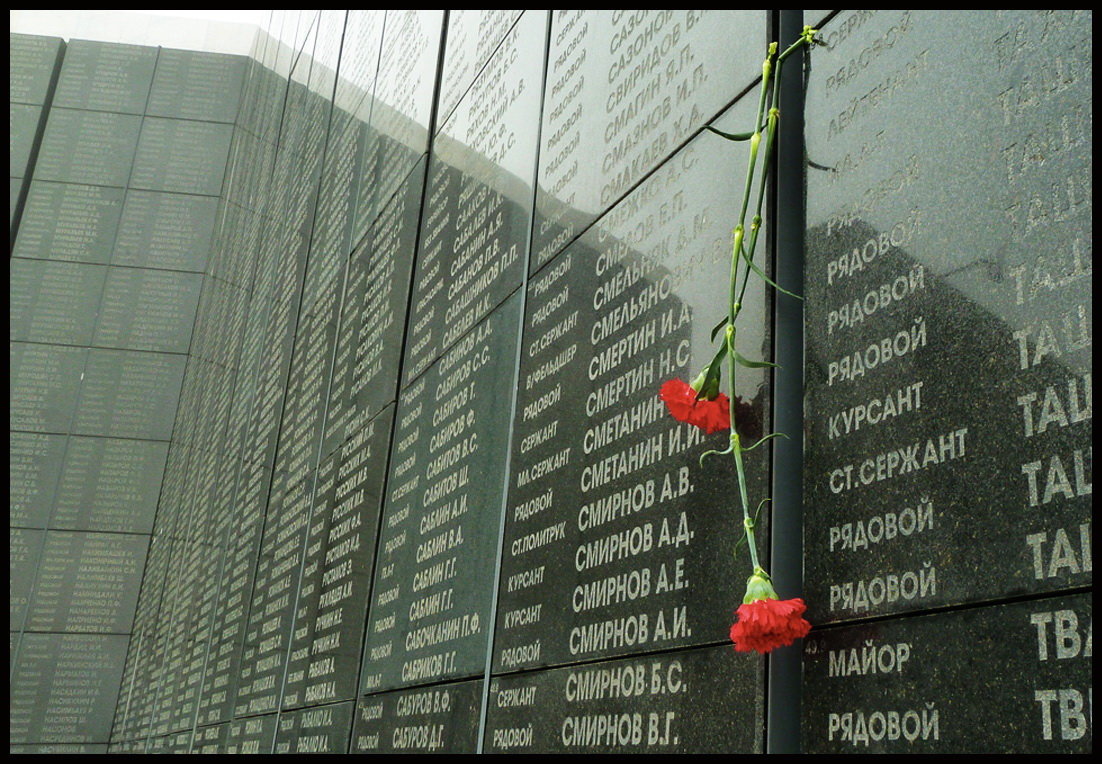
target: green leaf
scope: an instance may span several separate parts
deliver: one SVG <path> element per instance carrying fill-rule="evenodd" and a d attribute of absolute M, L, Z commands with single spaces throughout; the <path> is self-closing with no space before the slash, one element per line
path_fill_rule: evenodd
<path fill-rule="evenodd" d="M 747 262 L 748 266 L 768 284 L 778 291 L 797 299 L 804 300 L 801 296 L 794 293 L 781 287 L 768 277 L 753 261 L 744 251 L 742 253 L 743 259 Z"/>
<path fill-rule="evenodd" d="M 748 359 L 743 356 L 736 350 L 733 351 L 735 360 L 741 365 L 748 368 L 756 368 L 777 367 L 778 365 L 774 363 L 763 361 L 755 361 Z"/>
<path fill-rule="evenodd" d="M 714 341 L 716 336 L 719 331 L 725 327 L 728 322 L 728 317 L 726 316 L 720 320 L 711 331 L 710 336 L 710 340 Z"/>
<path fill-rule="evenodd" d="M 732 453 L 732 449 L 728 448 L 723 451 L 711 450 L 705 452 L 700 455 L 699 460 L 699 464 L 703 469 L 704 463 L 704 458 L 711 455 L 715 455 L 720 456 Z"/>
<path fill-rule="evenodd" d="M 752 132 L 733 134 L 735 133 L 727 133 L 719 130 L 709 125 L 706 129 L 728 140 L 735 141 L 745 141 L 750 139 L 754 133 Z"/>
<path fill-rule="evenodd" d="M 721 365 L 727 353 L 727 348 L 724 343 L 719 349 L 709 365 L 706 376 L 710 380 L 714 378 L 717 382 L 721 378 L 722 367 Z"/>
<path fill-rule="evenodd" d="M 777 432 L 764 436 L 752 445 L 742 450 L 745 452 L 751 451 L 763 443 L 773 438 L 782 437 L 788 440 L 788 436 L 784 433 Z"/>

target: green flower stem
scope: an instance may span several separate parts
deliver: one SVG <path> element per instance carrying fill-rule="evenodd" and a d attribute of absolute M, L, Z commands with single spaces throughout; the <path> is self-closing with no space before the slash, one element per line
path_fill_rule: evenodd
<path fill-rule="evenodd" d="M 754 216 L 751 225 L 751 233 L 745 255 L 746 260 L 742 286 L 736 302 L 742 302 L 750 277 L 751 263 L 756 253 L 757 239 L 761 224 L 765 193 L 767 187 L 766 178 L 771 164 L 780 112 L 778 106 L 779 102 L 780 80 L 782 59 L 778 58 L 775 66 L 765 66 L 771 61 L 768 57 L 763 67 L 763 73 L 774 72 L 772 78 L 763 74 L 762 92 L 756 124 L 761 124 L 762 114 L 767 93 L 772 79 L 772 90 L 766 125 L 766 142 L 762 165 L 762 176 L 759 183 Z M 802 39 L 785 51 L 785 56 L 802 44 Z M 750 179 L 748 179 L 745 197 L 750 194 Z M 770 46 L 770 56 L 775 55 L 775 44 Z M 740 223 L 745 219 L 745 205 Z M 757 157 L 752 156 L 751 165 Z"/>
<path fill-rule="evenodd" d="M 760 567 L 756 546 L 754 529 L 755 523 L 748 513 L 748 501 L 745 470 L 742 455 L 742 450 L 738 434 L 733 431 L 731 437 L 731 445 L 735 460 L 739 483 L 740 497 L 743 509 L 743 524 L 749 552 L 752 568 L 757 571 Z"/>
<path fill-rule="evenodd" d="M 761 137 L 760 126 L 763 122 L 773 60 L 776 55 L 777 46 L 775 42 L 770 44 L 768 54 L 762 66 L 762 86 L 755 121 L 755 132 L 750 139 L 750 157 L 747 169 L 744 191 L 738 222 L 740 228 L 744 226 L 752 188 L 757 156 Z"/>
<path fill-rule="evenodd" d="M 774 148 L 779 118 L 779 99 L 781 66 L 787 57 L 806 44 L 813 44 L 815 30 L 805 26 L 802 36 L 778 56 L 776 42 L 770 44 L 762 69 L 761 91 L 755 121 L 755 131 L 749 138 L 750 152 L 739 216 L 733 235 L 728 321 L 725 333 L 730 380 L 730 450 L 735 461 L 743 519 L 743 526 L 753 570 L 768 579 L 768 575 L 760 565 L 755 540 L 755 522 L 750 513 L 747 483 L 741 441 L 737 431 L 736 360 L 738 356 L 735 349 L 736 330 L 735 325 L 750 278 L 753 259 L 761 226 L 766 183 Z M 767 100 L 770 105 L 764 126 L 766 139 L 761 173 L 755 205 L 755 213 L 750 224 L 749 239 L 744 250 L 743 242 L 746 237 L 746 218 L 753 189 Z M 738 279 L 739 265 L 745 259 L 742 283 Z"/>
<path fill-rule="evenodd" d="M 736 466 L 744 530 L 748 544 L 752 567 L 759 568 L 754 530 L 754 522 L 750 515 L 747 484 L 740 440 L 737 430 L 735 327 L 736 318 L 741 310 L 741 303 L 750 275 L 748 266 L 740 289 L 738 282 L 738 272 L 743 250 L 743 240 L 745 233 L 745 221 L 753 186 L 757 157 L 761 140 L 761 129 L 757 129 L 750 139 L 750 153 L 738 222 L 734 230 L 731 269 L 729 314 L 725 340 L 728 346 L 728 360 L 730 379 L 730 406 L 731 450 Z M 769 92 L 770 77 L 778 45 L 772 42 L 762 66 L 762 87 L 754 123 L 756 127 L 761 125 Z M 755 247 L 761 219 L 760 214 L 763 195 L 760 191 L 757 199 L 758 211 L 751 226 L 751 254 Z M 775 132 L 775 119 L 770 119 L 769 136 Z M 767 148 L 772 142 L 771 137 L 767 141 Z"/>

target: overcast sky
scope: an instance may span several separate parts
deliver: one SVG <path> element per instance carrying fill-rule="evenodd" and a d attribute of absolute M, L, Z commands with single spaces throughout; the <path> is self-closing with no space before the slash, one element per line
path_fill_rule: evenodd
<path fill-rule="evenodd" d="M 233 53 L 248 53 L 256 28 L 267 24 L 271 10 L 178 10 L 165 9 L 128 11 L 110 10 L 9 10 L 10 32 L 55 36 L 67 39 L 83 39 L 147 45 L 161 45 L 172 47 Z"/>

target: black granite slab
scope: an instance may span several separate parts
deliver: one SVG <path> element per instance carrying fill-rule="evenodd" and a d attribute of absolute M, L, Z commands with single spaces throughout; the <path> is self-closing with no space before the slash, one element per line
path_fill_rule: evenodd
<path fill-rule="evenodd" d="M 231 443 L 236 456 L 244 457 L 240 452 L 243 448 L 248 432 L 257 381 L 256 372 L 261 360 L 258 353 L 260 345 L 257 334 L 261 330 L 255 315 L 251 314 L 246 317 L 245 333 L 242 338 L 238 370 L 237 376 L 235 380 L 234 395 L 230 410 L 227 416 L 226 442 Z"/>
<path fill-rule="evenodd" d="M 63 433 L 68 431 L 74 412 L 88 351 L 81 348 L 14 342 L 9 345 L 10 359 L 10 398 L 9 421 L 11 430 Z"/>
<path fill-rule="evenodd" d="M 237 285 L 211 277 L 205 278 L 191 349 L 192 355 L 204 358 L 212 364 L 210 384 L 213 404 L 223 417 L 217 424 L 218 433 L 211 433 L 209 437 L 218 439 L 225 438 L 221 431 L 226 425 L 228 414 L 233 405 L 238 382 L 236 374 L 240 363 L 246 325 L 249 320 L 249 293 Z M 230 374 L 218 372 L 227 369 L 231 370 Z M 220 331 L 210 331 L 216 327 Z"/>
<path fill-rule="evenodd" d="M 250 596 L 253 585 L 270 475 L 268 470 L 254 463 L 247 463 L 243 465 L 236 504 L 240 509 L 231 525 L 216 608 L 213 616 L 209 658 L 200 694 L 198 722 L 202 724 L 231 720 L 239 678 Z"/>
<path fill-rule="evenodd" d="M 125 186 L 129 178 L 142 122 L 141 116 L 59 108 L 52 108 L 50 112 L 41 147 L 35 166 L 35 179 L 120 187 Z"/>
<path fill-rule="evenodd" d="M 326 128 L 322 131 L 322 142 L 328 130 L 338 66 L 341 52 L 344 22 L 347 10 L 319 10 L 311 26 L 310 36 L 303 48 L 303 53 L 291 77 L 304 83 L 312 96 L 309 100 L 306 119 L 307 124 Z"/>
<path fill-rule="evenodd" d="M 192 744 L 192 753 L 203 754 L 217 754 L 224 753 L 226 749 L 226 741 L 228 734 L 228 723 L 196 728 Z"/>
<path fill-rule="evenodd" d="M 447 120 L 458 102 L 473 82 L 475 78 L 523 11 L 504 9 L 486 10 L 449 10 L 438 106 L 438 120 L 442 122 Z"/>
<path fill-rule="evenodd" d="M 261 262 L 272 271 L 261 276 L 269 280 L 262 288 L 260 300 L 256 308 L 259 314 L 267 317 L 267 327 L 262 342 L 250 436 L 251 441 L 246 447 L 246 458 L 259 460 L 270 466 L 274 458 L 287 372 L 291 359 L 294 323 L 297 318 L 299 292 L 301 288 L 305 251 L 305 247 L 279 248 L 274 237 L 267 240 L 261 252 Z"/>
<path fill-rule="evenodd" d="M 281 702 L 282 683 L 292 636 L 292 627 L 310 515 L 314 475 L 287 487 L 277 472 L 274 476 L 257 566 L 245 636 L 235 707 L 235 715 L 262 713 L 279 709 Z"/>
<path fill-rule="evenodd" d="M 179 657 L 175 668 L 168 725 L 170 729 L 190 729 L 194 726 L 200 699 L 201 682 L 211 639 L 212 618 L 218 587 L 222 547 L 207 540 L 215 533 L 198 534 L 198 539 L 187 546 L 188 557 L 185 562 L 181 583 L 185 591 L 183 596 L 178 595 L 174 603 L 174 612 L 170 617 L 175 626 L 175 648 Z M 209 520 L 193 516 L 192 524 L 201 528 L 214 525 L 213 518 Z"/>
<path fill-rule="evenodd" d="M 297 616 L 284 702 L 285 708 L 293 692 L 292 673 L 296 666 L 296 651 L 303 652 L 301 692 L 295 703 L 310 705 L 354 698 L 364 639 L 365 625 L 382 501 L 382 489 L 395 409 L 388 407 L 341 447 L 332 460 L 335 469 L 324 515 L 317 512 L 311 518 L 311 534 L 315 526 L 322 529 L 315 545 L 308 540 L 300 602 L 306 589 L 306 571 L 312 571 L 316 595 L 313 617 L 302 626 Z"/>
<path fill-rule="evenodd" d="M 258 242 L 261 232 L 261 217 L 254 211 L 239 206 L 231 202 L 223 202 L 222 213 L 225 225 L 215 229 L 215 236 L 210 247 L 211 259 L 206 269 L 208 275 L 222 282 L 235 286 L 248 295 L 254 285 L 258 266 L 257 258 Z M 249 297 L 235 303 L 232 309 L 246 313 Z"/>
<path fill-rule="evenodd" d="M 226 748 L 225 753 L 234 754 L 243 754 L 247 753 L 260 754 L 272 753 L 276 728 L 276 717 L 273 713 L 268 715 L 233 721 L 227 725 L 228 729 L 226 736 Z"/>
<path fill-rule="evenodd" d="M 151 624 L 151 628 L 140 633 L 136 631 L 133 639 L 142 639 L 141 662 L 136 666 L 134 675 L 135 679 L 128 687 L 130 696 L 127 708 L 129 712 L 127 719 L 129 732 L 136 740 L 145 741 L 148 737 L 152 722 L 152 714 L 156 693 L 155 683 L 162 667 L 160 645 L 160 631 Z"/>
<path fill-rule="evenodd" d="M 23 192 L 24 186 L 26 185 L 24 179 L 11 177 L 9 180 L 9 226 L 14 227 L 17 210 L 20 196 Z"/>
<path fill-rule="evenodd" d="M 515 386 L 514 371 L 520 300 L 518 293 L 471 331 L 399 398 L 368 628 L 360 691 L 372 691 L 482 674 L 484 665 L 504 484 L 493 477 L 502 475 L 506 458 L 509 403 Z"/>
<path fill-rule="evenodd" d="M 343 40 L 348 10 L 321 10 L 318 16 L 316 41 L 312 52 L 311 85 L 314 91 L 331 101 L 333 96 L 339 62 L 343 51 Z"/>
<path fill-rule="evenodd" d="M 14 632 L 22 631 L 30 600 L 36 572 L 40 563 L 45 532 L 40 530 L 34 530 L 19 528 L 9 528 L 9 631 Z M 13 648 L 10 655 L 14 659 L 15 652 Z"/>
<path fill-rule="evenodd" d="M 73 532 L 47 531 L 33 596 L 27 615 L 26 630 L 33 631 L 119 633 L 129 632 L 133 621 L 149 540 L 147 536 L 130 534 Z"/>
<path fill-rule="evenodd" d="M 92 344 L 96 346 L 186 354 L 189 348 L 202 284 L 201 274 L 172 272 L 146 268 L 110 267 L 108 271 L 99 308 L 99 315 Z"/>
<path fill-rule="evenodd" d="M 191 753 L 192 731 L 188 730 L 169 735 L 165 739 L 165 744 L 164 748 L 161 752 L 169 754 L 187 754 Z"/>
<path fill-rule="evenodd" d="M 115 188 L 36 181 L 30 184 L 27 201 L 21 218 L 18 236 L 13 251 L 14 257 L 72 261 L 103 264 L 110 262 L 123 206 L 123 190 Z"/>
<path fill-rule="evenodd" d="M 362 698 L 357 702 L 351 749 L 351 753 L 447 753 L 454 754 L 475 753 L 477 749 L 480 714 L 484 681 L 475 680 L 379 694 Z"/>
<path fill-rule="evenodd" d="M 130 700 L 139 694 L 134 685 L 134 679 L 138 672 L 143 638 L 147 630 L 142 625 L 142 612 L 140 607 L 135 620 L 135 626 L 124 665 L 112 728 L 111 741 L 113 745 L 132 747 L 137 734 L 137 709 L 131 705 Z"/>
<path fill-rule="evenodd" d="M 323 576 L 322 565 L 326 549 L 326 541 L 330 531 L 337 465 L 334 456 L 322 460 L 318 468 L 307 519 L 301 569 L 296 585 L 293 613 L 287 645 L 288 654 L 285 675 L 280 693 L 280 708 L 289 709 L 318 704 L 318 699 L 306 696 L 323 667 L 329 664 L 315 658 L 311 651 L 318 614 Z"/>
<path fill-rule="evenodd" d="M 807 422 L 805 552 L 809 613 L 813 622 L 838 621 L 1090 584 L 1091 357 L 1090 38 L 1081 13 L 884 12 L 844 13 L 823 27 L 834 48 L 819 50 L 808 90 L 808 226 L 806 240 Z M 924 129 L 940 122 L 952 124 L 952 136 Z M 983 43 L 966 42 L 981 25 L 986 30 Z"/>
<path fill-rule="evenodd" d="M 653 168 L 760 76 L 766 43 L 766 12 L 751 10 L 611 10 L 607 11 L 556 11 L 552 22 L 548 72 L 544 97 L 532 269 L 540 267 Z"/>
<path fill-rule="evenodd" d="M 355 153 L 357 148 L 349 133 L 346 117 L 340 125 L 335 117 L 327 144 L 324 164 L 320 178 L 320 186 L 314 224 L 309 267 L 304 286 L 304 303 L 312 310 L 317 310 L 318 300 L 332 293 L 339 300 L 343 287 L 342 283 L 351 249 L 350 237 L 351 225 L 351 189 L 354 185 Z"/>
<path fill-rule="evenodd" d="M 66 46 L 61 70 L 52 106 L 142 115 L 148 99 L 158 52 L 155 47 L 80 40 L 71 40 Z"/>
<path fill-rule="evenodd" d="M 162 636 L 163 630 L 159 619 L 163 604 L 168 605 L 162 601 L 173 543 L 168 534 L 151 536 L 140 599 L 135 614 L 133 631 L 125 665 L 113 730 L 114 738 L 144 741 L 149 733 L 157 690 L 156 679 L 163 666 Z"/>
<path fill-rule="evenodd" d="M 54 37 L 9 33 L 9 102 L 40 105 L 45 103 L 49 84 L 62 44 L 62 39 Z"/>
<path fill-rule="evenodd" d="M 238 110 L 247 62 L 245 56 L 160 48 L 146 112 L 153 116 L 224 122 L 233 122 Z"/>
<path fill-rule="evenodd" d="M 359 146 L 356 125 L 349 114 L 334 108 L 319 196 L 318 219 L 313 245 L 316 250 L 323 253 L 330 264 L 326 274 L 330 289 L 340 296 L 338 325 L 334 348 L 333 370 L 329 385 L 325 430 L 323 434 L 322 455 L 331 454 L 345 434 L 345 420 L 347 416 L 347 389 L 356 332 L 349 326 L 354 314 L 352 303 L 357 302 L 362 290 L 362 276 L 358 287 L 349 282 L 355 278 L 350 271 L 350 260 L 353 213 L 352 203 L 358 178 Z"/>
<path fill-rule="evenodd" d="M 43 260 L 28 260 L 15 258 L 11 260 L 9 290 L 10 339 L 37 342 L 46 342 L 74 345 L 89 345 L 105 277 L 104 266 Z"/>
<path fill-rule="evenodd" d="M 371 96 L 374 90 L 385 12 L 380 9 L 354 9 L 348 11 L 344 32 L 345 38 L 341 53 L 339 73 L 335 88 L 334 103 L 337 110 L 342 111 L 354 120 L 366 124 L 370 119 Z"/>
<path fill-rule="evenodd" d="M 166 745 L 165 737 L 179 730 L 182 725 L 177 722 L 182 707 L 179 691 L 183 683 L 183 673 L 186 669 L 186 653 L 184 632 L 190 630 L 186 614 L 190 603 L 194 598 L 191 587 L 195 580 L 190 563 L 192 543 L 183 539 L 175 541 L 166 576 L 166 587 L 158 619 L 159 653 L 160 658 L 156 682 L 156 694 L 151 705 L 150 735 L 153 739 L 162 738 L 160 745 Z"/>
<path fill-rule="evenodd" d="M 761 753 L 764 739 L 763 686 L 763 663 L 759 657 L 735 653 L 730 645 L 583 665 L 493 679 L 490 690 L 485 750 L 500 753 Z"/>
<path fill-rule="evenodd" d="M 279 119 L 286 93 L 286 72 L 277 72 L 265 65 L 263 66 L 253 66 L 247 85 L 253 88 L 253 107 L 251 112 L 243 114 L 243 125 L 264 142 L 274 143 L 277 137 Z M 250 101 L 246 101 L 247 107 Z"/>
<path fill-rule="evenodd" d="M 169 444 L 163 442 L 104 438 L 70 437 L 63 466 L 56 488 L 56 503 L 50 524 L 52 528 L 147 533 L 152 531 Z"/>
<path fill-rule="evenodd" d="M 180 694 L 185 682 L 186 661 L 185 630 L 189 630 L 187 615 L 192 598 L 187 586 L 195 580 L 188 568 L 184 568 L 180 561 L 175 561 L 169 571 L 169 580 L 177 583 L 170 608 L 161 612 L 165 620 L 164 655 L 161 671 L 158 678 L 157 695 L 153 711 L 152 736 L 167 736 L 184 726 L 180 718 L 184 711 L 184 700 Z M 184 543 L 175 545 L 174 550 L 186 556 L 191 544 Z M 180 614 L 185 615 L 184 623 L 180 623 Z"/>
<path fill-rule="evenodd" d="M 744 150 L 707 133 L 695 139 L 529 282 L 512 458 L 495 645 L 495 669 L 504 671 L 725 640 L 751 568 L 745 549 L 735 550 L 742 524 L 733 462 L 717 456 L 700 465 L 703 452 L 728 446 L 727 432 L 711 434 L 672 419 L 657 392 L 671 378 L 690 380 L 715 356 L 710 334 L 728 299 L 732 189 L 745 171 Z M 739 368 L 736 387 L 744 445 L 750 446 L 762 435 L 770 404 L 766 377 L 760 369 Z M 743 357 L 768 359 L 769 344 L 763 283 L 756 279 L 744 296 L 737 343 Z M 766 460 L 762 450 L 746 454 L 752 511 L 765 496 Z M 721 123 L 727 129 L 750 114 L 750 104 L 741 105 Z"/>
<path fill-rule="evenodd" d="M 36 138 L 43 107 L 32 105 L 9 103 L 9 142 L 10 176 L 17 178 L 28 177 L 30 168 L 29 164 L 31 151 Z"/>
<path fill-rule="evenodd" d="M 311 87 L 309 80 L 314 67 L 310 66 L 296 71 L 289 86 L 287 105 L 285 110 L 276 169 L 278 173 L 282 168 L 295 183 L 302 183 L 289 200 L 295 203 L 306 201 L 311 206 L 306 215 L 313 215 L 312 207 L 317 200 L 319 176 L 323 163 L 325 142 L 329 124 L 328 116 L 331 106 L 328 96 L 314 91 Z M 310 221 L 304 219 L 303 224 L 308 227 Z"/>
<path fill-rule="evenodd" d="M 112 742 L 105 746 L 107 753 L 114 754 L 118 753 L 123 754 L 142 754 L 146 753 L 146 742 L 143 738 L 142 740 L 132 740 Z"/>
<path fill-rule="evenodd" d="M 290 68 L 292 72 L 296 69 L 308 67 L 312 61 L 312 52 L 316 43 L 320 10 L 301 9 L 303 10 L 287 10 L 281 33 L 290 53 Z"/>
<path fill-rule="evenodd" d="M 119 222 L 118 235 L 111 262 L 115 265 L 202 272 L 206 264 L 216 221 L 218 206 L 216 199 L 197 195 L 161 193 L 130 190 L 126 195 Z"/>
<path fill-rule="evenodd" d="M 142 122 L 141 136 L 134 159 L 134 166 L 129 182 L 131 188 L 218 196 L 221 190 L 233 129 L 231 125 L 175 119 L 146 117 Z"/>
<path fill-rule="evenodd" d="M 21 641 L 19 662 L 11 678 L 9 741 L 14 744 L 35 742 L 66 743 L 107 743 L 129 636 L 125 635 L 58 634 L 25 634 Z"/>
<path fill-rule="evenodd" d="M 116 347 L 166 353 L 186 353 L 191 344 L 195 312 L 204 278 L 196 273 L 173 272 L 146 268 L 112 268 L 108 269 L 93 344 L 100 347 Z"/>
<path fill-rule="evenodd" d="M 277 472 L 286 473 L 286 479 L 290 484 L 304 479 L 310 470 L 316 469 L 324 416 L 326 392 L 331 373 L 339 294 L 329 293 L 324 298 L 318 312 L 301 316 L 295 339 L 295 346 L 285 400 L 283 419 L 280 429 L 275 465 Z"/>
<path fill-rule="evenodd" d="M 1087 593 L 897 619 L 824 630 L 807 639 L 804 648 L 805 688 L 803 721 L 804 749 L 811 753 L 1083 753 L 1091 751 L 1092 737 L 1090 718 L 1092 597 Z"/>
<path fill-rule="evenodd" d="M 271 614 L 265 623 L 263 593 L 268 590 L 273 564 L 271 555 L 260 554 L 256 559 L 252 591 L 245 592 L 247 617 L 243 622 L 243 632 L 237 659 L 238 674 L 233 680 L 232 716 L 236 718 L 277 710 L 279 702 L 279 685 L 282 675 L 282 663 L 285 659 L 284 640 L 290 624 L 290 602 L 277 602 L 279 610 Z M 268 644 L 261 645 L 262 626 L 266 637 L 270 634 L 274 637 L 269 656 L 262 664 L 260 653 Z M 258 677 L 258 672 L 267 672 Z"/>
<path fill-rule="evenodd" d="M 280 714 L 275 737 L 274 752 L 303 754 L 318 753 L 347 753 L 354 705 L 351 701 L 337 704 L 319 706 Z"/>
<path fill-rule="evenodd" d="M 62 473 L 66 444 L 66 436 L 9 432 L 9 523 L 10 527 L 44 528 L 49 518 L 59 477 Z"/>
<path fill-rule="evenodd" d="M 360 185 L 353 239 L 358 240 L 368 229 L 377 213 L 409 173 L 415 163 L 427 150 L 444 13 L 440 10 L 387 10 L 382 32 L 378 73 L 370 113 L 370 125 L 360 167 L 361 176 L 373 180 Z"/>
<path fill-rule="evenodd" d="M 519 285 L 524 267 L 530 221 L 532 175 L 536 148 L 535 118 L 538 112 L 538 85 L 542 76 L 542 58 L 529 53 L 542 48 L 546 32 L 546 14 L 531 13 L 514 27 L 436 138 L 429 167 L 420 246 L 414 280 L 408 337 L 403 368 L 403 384 L 408 384 L 454 342 Z"/>
<path fill-rule="evenodd" d="M 107 754 L 110 747 L 106 744 L 56 743 L 58 744 L 16 745 L 9 746 L 9 752 L 13 754 Z"/>
<path fill-rule="evenodd" d="M 171 434 L 186 361 L 186 356 L 123 350 L 91 349 L 89 353 L 79 399 L 73 421 L 74 434 L 140 438 L 152 440 L 168 440 Z"/>
<path fill-rule="evenodd" d="M 352 254 L 345 293 L 330 402 L 326 449 L 334 448 L 358 430 L 397 395 L 398 379 L 396 371 L 400 362 L 420 213 L 420 205 L 425 179 L 425 164 L 421 161 L 380 215 L 370 234 Z"/>

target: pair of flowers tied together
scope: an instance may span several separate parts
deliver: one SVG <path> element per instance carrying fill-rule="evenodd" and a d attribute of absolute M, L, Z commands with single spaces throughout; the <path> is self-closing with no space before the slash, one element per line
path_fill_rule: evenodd
<path fill-rule="evenodd" d="M 772 281 L 753 260 L 762 220 L 761 215 L 779 119 L 780 70 L 785 59 L 799 49 L 817 44 L 815 29 L 805 26 L 799 38 L 779 55 L 777 42 L 771 43 L 762 67 L 761 91 L 753 131 L 736 135 L 708 128 L 727 140 L 749 142 L 749 160 L 739 217 L 733 233 L 729 304 L 727 313 L 711 332 L 712 341 L 722 332 L 721 344 L 712 360 L 690 384 L 675 378 L 664 383 L 659 394 L 674 418 L 700 428 L 709 434 L 729 429 L 730 446 L 723 451 L 708 451 L 702 456 L 731 454 L 735 463 L 743 518 L 742 522 L 752 570 L 745 594 L 729 636 L 737 651 L 766 653 L 807 635 L 812 625 L 802 617 L 807 607 L 802 599 L 780 600 L 769 575 L 759 561 L 754 536 L 757 515 L 769 498 L 763 499 L 751 515 L 743 453 L 782 433 L 767 434 L 748 447 L 743 447 L 736 424 L 740 405 L 730 405 L 734 396 L 736 367 L 759 368 L 776 366 L 770 362 L 749 360 L 736 350 L 737 323 L 748 282 L 754 274 L 776 290 L 798 298 Z M 720 390 L 724 361 L 728 368 L 730 397 Z M 750 201 L 756 189 L 756 210 L 747 223 Z M 758 162 L 764 130 L 764 154 Z"/>

